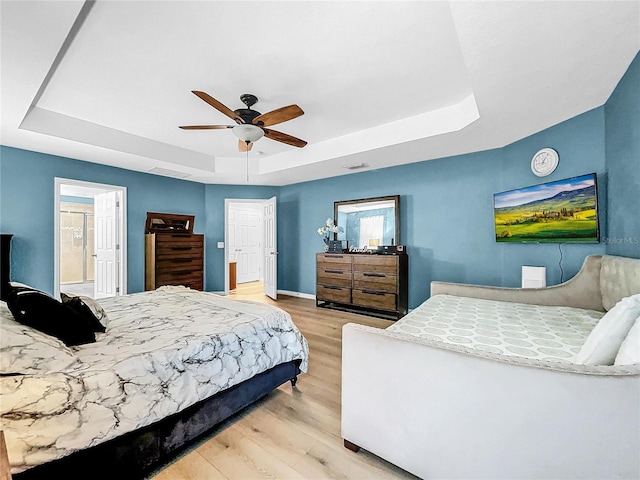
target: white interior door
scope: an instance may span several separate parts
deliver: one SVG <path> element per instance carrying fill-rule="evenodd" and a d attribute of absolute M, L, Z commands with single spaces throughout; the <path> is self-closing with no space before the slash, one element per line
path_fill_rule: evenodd
<path fill-rule="evenodd" d="M 94 292 L 94 298 L 101 298 L 118 295 L 118 240 L 117 223 L 119 202 L 118 204 L 118 191 L 111 191 L 94 196 L 95 248 L 94 259 L 95 269 Z"/>
<path fill-rule="evenodd" d="M 264 247 L 264 252 L 263 256 L 264 266 L 263 272 L 264 276 L 264 293 L 273 299 L 277 299 L 277 244 L 276 197 L 271 198 L 263 203 Z"/>
<path fill-rule="evenodd" d="M 243 283 L 261 280 L 262 263 L 261 259 L 262 229 L 261 215 L 263 207 L 259 204 L 240 204 L 229 206 L 228 226 L 229 232 L 228 240 L 229 244 L 229 262 L 236 262 L 236 283 Z"/>

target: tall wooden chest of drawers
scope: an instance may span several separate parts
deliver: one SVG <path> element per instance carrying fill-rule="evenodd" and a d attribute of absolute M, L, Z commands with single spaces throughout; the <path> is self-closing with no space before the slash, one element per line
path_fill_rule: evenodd
<path fill-rule="evenodd" d="M 145 290 L 152 290 L 164 285 L 181 285 L 198 290 L 203 290 L 204 284 L 203 272 L 204 268 L 204 235 L 192 233 L 194 216 L 156 213 L 147 213 L 147 232 L 145 236 Z"/>
<path fill-rule="evenodd" d="M 386 317 L 391 316 L 399 319 L 408 312 L 408 258 L 407 254 L 399 255 L 341 254 L 318 253 L 317 258 L 317 272 L 316 305 L 332 308 L 349 309 Z"/>

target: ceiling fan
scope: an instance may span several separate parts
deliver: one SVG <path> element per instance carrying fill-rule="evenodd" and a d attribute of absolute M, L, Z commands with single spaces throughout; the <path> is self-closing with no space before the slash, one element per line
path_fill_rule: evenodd
<path fill-rule="evenodd" d="M 301 148 L 305 146 L 307 142 L 296 137 L 267 128 L 267 127 L 293 119 L 304 114 L 303 110 L 295 104 L 283 107 L 264 114 L 250 108 L 259 100 L 256 96 L 251 94 L 244 94 L 239 97 L 246 107 L 234 110 L 230 109 L 203 91 L 191 91 L 197 96 L 228 117 L 235 121 L 237 125 L 201 125 L 179 126 L 179 128 L 187 130 L 228 129 L 232 129 L 234 134 L 239 138 L 238 143 L 239 151 L 244 152 L 251 150 L 253 143 L 264 136 L 273 140 Z"/>

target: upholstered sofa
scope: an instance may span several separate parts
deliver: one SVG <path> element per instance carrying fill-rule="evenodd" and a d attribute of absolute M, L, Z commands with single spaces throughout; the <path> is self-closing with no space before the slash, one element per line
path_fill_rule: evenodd
<path fill-rule="evenodd" d="M 424 479 L 511 479 L 528 478 L 551 479 L 605 479 L 640 478 L 640 364 L 610 365 L 591 365 L 503 355 L 414 336 L 398 331 L 348 324 L 343 327 L 342 378 L 342 435 L 347 447 L 357 452 L 361 447 Z M 431 282 L 431 301 L 473 296 L 475 301 L 517 305 L 523 312 L 530 308 L 547 312 L 551 309 L 569 309 L 572 315 L 584 311 L 597 325 L 599 316 L 612 309 L 620 300 L 640 293 L 640 260 L 610 256 L 588 256 L 578 275 L 561 285 L 536 289 L 500 288 Z"/>

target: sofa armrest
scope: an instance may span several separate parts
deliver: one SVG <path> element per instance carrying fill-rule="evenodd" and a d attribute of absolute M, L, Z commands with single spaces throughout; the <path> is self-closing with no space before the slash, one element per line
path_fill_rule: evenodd
<path fill-rule="evenodd" d="M 470 285 L 432 281 L 431 286 L 431 296 L 441 294 L 520 303 L 557 306 L 566 306 L 600 311 L 604 311 L 600 286 L 601 255 L 594 255 L 586 258 L 580 271 L 571 279 L 561 284 L 543 288 L 513 288 Z"/>

